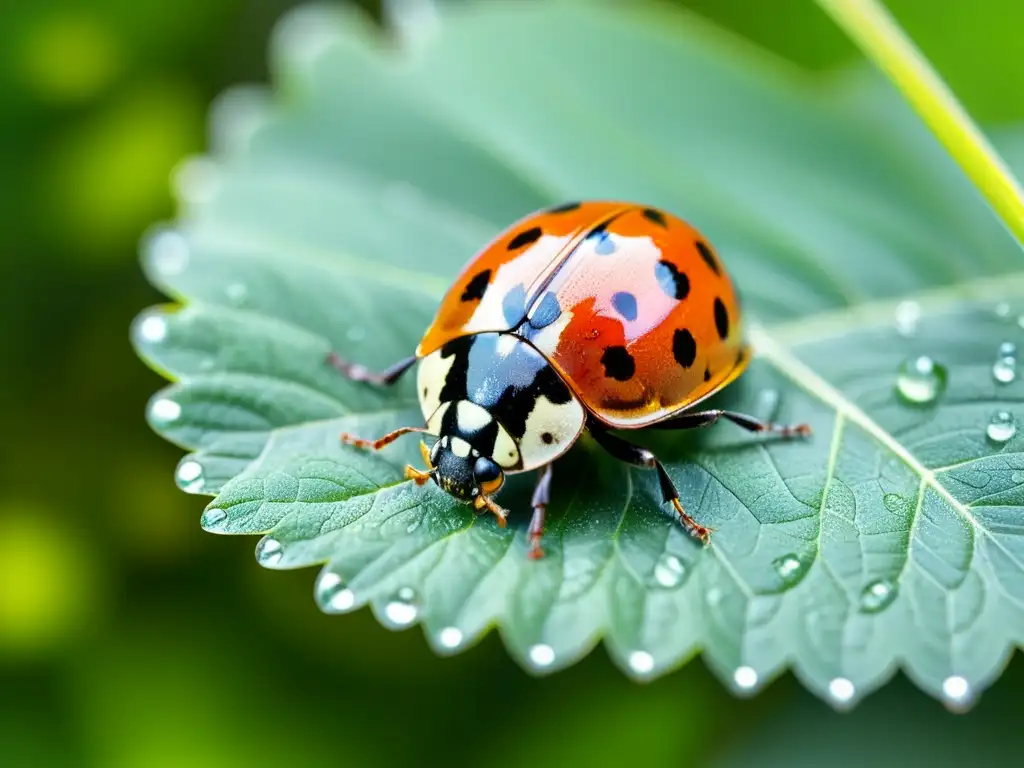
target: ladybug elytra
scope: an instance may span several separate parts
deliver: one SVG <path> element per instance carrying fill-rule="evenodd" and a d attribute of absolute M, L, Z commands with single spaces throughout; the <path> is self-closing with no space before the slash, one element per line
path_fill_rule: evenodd
<path fill-rule="evenodd" d="M 431 480 L 459 501 L 494 514 L 503 527 L 508 513 L 493 500 L 508 474 L 539 469 L 529 530 L 529 556 L 539 557 L 545 510 L 551 494 L 552 462 L 568 450 L 586 429 L 609 454 L 627 463 L 657 471 L 664 502 L 672 504 L 686 530 L 707 544 L 710 531 L 685 514 L 670 476 L 653 453 L 609 432 L 641 428 L 682 429 L 706 426 L 723 417 L 748 430 L 790 436 L 811 434 L 808 425 L 776 425 L 727 410 L 689 410 L 735 380 L 749 364 L 750 350 L 743 340 L 739 304 L 725 267 L 697 229 L 665 211 L 629 203 L 594 201 L 567 204 L 534 213 L 508 228 L 471 259 L 452 285 L 414 354 L 377 374 L 332 354 L 331 363 L 349 379 L 390 386 L 418 361 L 417 390 L 425 425 L 404 427 L 372 441 L 344 433 L 344 443 L 379 450 L 410 431 L 438 437 L 431 449 L 420 443 L 426 470 L 406 466 L 405 476 L 421 485 Z"/>

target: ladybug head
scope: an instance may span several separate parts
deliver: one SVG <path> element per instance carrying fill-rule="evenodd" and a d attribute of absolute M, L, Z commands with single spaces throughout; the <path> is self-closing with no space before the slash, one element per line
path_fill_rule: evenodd
<path fill-rule="evenodd" d="M 490 497 L 499 491 L 504 482 L 504 473 L 497 463 L 470 446 L 467 441 L 457 436 L 444 436 L 434 444 L 429 456 L 431 466 L 430 475 L 437 485 L 462 503 L 472 503 L 478 509 L 491 506 Z"/>

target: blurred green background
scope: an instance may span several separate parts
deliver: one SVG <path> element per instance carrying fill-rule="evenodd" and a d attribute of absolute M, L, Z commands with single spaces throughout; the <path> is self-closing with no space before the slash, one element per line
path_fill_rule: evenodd
<path fill-rule="evenodd" d="M 0 7 L 0 272 L 0 422 L 3 426 L 0 496 L 0 753 L 1 766 L 175 766 L 483 764 L 491 766 L 637 763 L 644 765 L 904 765 L 913 758 L 951 765 L 983 756 L 985 764 L 1016 764 L 1024 742 L 1016 718 L 1024 670 L 1017 662 L 968 716 L 954 716 L 899 677 L 849 715 L 837 715 L 787 675 L 754 700 L 733 700 L 698 662 L 646 687 L 627 682 L 599 649 L 576 668 L 538 681 L 508 660 L 496 636 L 456 658 L 435 659 L 416 630 L 395 634 L 378 626 L 367 609 L 346 618 L 322 616 L 311 599 L 314 571 L 266 572 L 252 558 L 256 538 L 221 538 L 204 533 L 197 524 L 204 499 L 179 492 L 171 477 L 181 452 L 149 432 L 142 417 L 148 397 L 164 383 L 133 356 L 127 326 L 139 310 L 164 298 L 146 284 L 137 265 L 137 240 L 150 223 L 173 216 L 168 180 L 178 161 L 205 148 L 205 112 L 211 99 L 230 84 L 267 80 L 265 53 L 270 29 L 293 0 L 9 0 Z M 1024 57 L 1020 56 L 1024 6 L 1019 0 L 890 0 L 889 6 L 980 122 L 990 125 L 1024 119 Z M 681 3 L 809 69 L 841 67 L 859 59 L 854 49 L 810 0 L 690 0 Z"/>

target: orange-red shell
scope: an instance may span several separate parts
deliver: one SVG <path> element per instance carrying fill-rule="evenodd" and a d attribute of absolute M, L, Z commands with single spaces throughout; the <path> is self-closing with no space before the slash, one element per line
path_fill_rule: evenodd
<path fill-rule="evenodd" d="M 597 420 L 618 428 L 637 428 L 657 422 L 713 394 L 741 374 L 750 358 L 742 336 L 740 307 L 728 273 L 699 231 L 667 212 L 630 203 L 595 201 L 562 206 L 530 215 L 508 228 L 477 254 L 458 276 L 418 347 L 417 356 L 424 357 L 454 338 L 484 331 L 510 331 L 531 343 L 546 357 Z"/>

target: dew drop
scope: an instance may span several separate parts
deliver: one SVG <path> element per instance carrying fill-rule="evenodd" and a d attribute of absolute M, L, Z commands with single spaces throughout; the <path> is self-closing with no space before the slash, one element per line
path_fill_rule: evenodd
<path fill-rule="evenodd" d="M 830 681 L 828 687 L 830 697 L 838 704 L 845 704 L 850 702 L 853 698 L 856 692 L 855 686 L 849 679 L 842 677 L 837 677 Z"/>
<path fill-rule="evenodd" d="M 245 284 L 236 282 L 228 285 L 225 289 L 225 294 L 230 302 L 236 305 L 244 303 L 248 296 L 248 289 Z"/>
<path fill-rule="evenodd" d="M 1024 482 L 1024 472 L 1016 471 L 1011 474 L 1011 482 L 1019 484 Z"/>
<path fill-rule="evenodd" d="M 386 605 L 384 609 L 384 617 L 387 624 L 394 628 L 403 628 L 412 624 L 416 619 L 419 613 L 419 608 L 417 604 L 417 596 L 415 590 L 410 587 L 401 587 Z"/>
<path fill-rule="evenodd" d="M 710 607 L 716 607 L 721 601 L 723 596 L 722 589 L 714 587 L 707 591 L 706 597 L 707 603 Z"/>
<path fill-rule="evenodd" d="M 153 402 L 150 408 L 150 414 L 151 418 L 158 422 L 165 423 L 173 422 L 180 417 L 182 409 L 178 403 L 166 398 L 162 398 Z"/>
<path fill-rule="evenodd" d="M 943 682 L 942 687 L 943 695 L 947 704 L 955 708 L 961 707 L 969 703 L 973 697 L 973 693 L 967 680 L 963 676 L 955 675 L 946 678 Z"/>
<path fill-rule="evenodd" d="M 463 632 L 456 627 L 450 626 L 441 630 L 438 636 L 438 640 L 442 647 L 449 649 L 454 649 L 461 645 L 463 638 Z"/>
<path fill-rule="evenodd" d="M 758 684 L 758 674 L 751 666 L 741 666 L 736 669 L 733 675 L 733 680 L 736 686 L 744 691 L 750 691 Z"/>
<path fill-rule="evenodd" d="M 203 513 L 200 520 L 201 527 L 208 531 L 217 529 L 227 520 L 227 514 L 223 509 L 215 508 L 208 508 Z"/>
<path fill-rule="evenodd" d="M 897 373 L 896 387 L 899 394 L 906 400 L 913 403 L 924 404 L 933 402 L 939 395 L 945 386 L 946 374 L 945 368 L 926 355 L 903 361 Z"/>
<path fill-rule="evenodd" d="M 203 476 L 203 466 L 194 460 L 186 460 L 179 465 L 176 474 L 176 479 L 180 488 L 186 492 L 191 493 L 197 493 L 202 491 L 204 485 Z"/>
<path fill-rule="evenodd" d="M 551 665 L 555 660 L 555 651 L 550 645 L 539 643 L 534 645 L 529 649 L 528 654 L 529 659 L 532 665 L 539 668 L 545 668 Z"/>
<path fill-rule="evenodd" d="M 679 586 L 685 578 L 686 574 L 686 568 L 678 557 L 667 553 L 663 553 L 655 564 L 653 574 L 655 582 L 660 586 L 666 588 L 673 588 Z"/>
<path fill-rule="evenodd" d="M 655 663 L 654 658 L 649 652 L 637 650 L 630 653 L 628 659 L 628 664 L 631 670 L 640 675 L 649 675 L 654 669 Z"/>
<path fill-rule="evenodd" d="M 280 563 L 283 556 L 283 549 L 281 543 L 277 540 L 270 536 L 264 536 L 257 545 L 255 554 L 258 564 L 268 567 L 273 567 Z"/>
<path fill-rule="evenodd" d="M 900 513 L 905 512 L 908 506 L 907 500 L 901 495 L 894 493 L 886 493 L 883 497 L 883 504 L 888 511 L 895 513 Z"/>
<path fill-rule="evenodd" d="M 860 596 L 860 610 L 867 613 L 876 613 L 880 612 L 892 604 L 898 593 L 898 589 L 895 583 L 886 579 L 880 579 L 872 582 L 865 587 Z"/>
<path fill-rule="evenodd" d="M 1017 353 L 1017 347 L 1013 342 L 1005 341 L 1000 344 L 998 352 L 999 356 L 1004 357 L 1010 356 L 1011 357 L 1015 357 Z"/>
<path fill-rule="evenodd" d="M 167 325 L 166 321 L 163 317 L 156 315 L 149 315 L 142 320 L 138 325 L 138 338 L 142 341 L 155 344 L 163 341 L 167 335 Z"/>
<path fill-rule="evenodd" d="M 1013 382 L 1016 378 L 1017 374 L 1017 368 L 1016 349 L 1013 344 L 1005 343 L 1000 348 L 998 356 L 992 367 L 992 376 L 995 381 L 1001 384 L 1005 384 Z M 1004 355 L 1004 349 L 1010 349 L 1013 351 Z"/>
<path fill-rule="evenodd" d="M 913 336 L 916 332 L 921 313 L 920 305 L 914 301 L 907 300 L 900 302 L 895 311 L 895 322 L 897 331 L 901 336 L 908 337 Z"/>
<path fill-rule="evenodd" d="M 997 317 L 1004 318 L 1009 317 L 1011 310 L 1010 306 L 1008 302 L 1000 302 L 995 306 L 994 311 Z"/>
<path fill-rule="evenodd" d="M 999 444 L 1005 443 L 1015 436 L 1017 429 L 1013 415 L 1007 411 L 998 411 L 992 415 L 986 427 L 986 436 L 993 442 Z"/>
<path fill-rule="evenodd" d="M 406 528 L 406 533 L 411 534 L 415 532 L 420 526 L 422 522 L 422 517 L 416 517 Z"/>
<path fill-rule="evenodd" d="M 322 571 L 315 586 L 315 600 L 319 608 L 326 613 L 344 613 L 354 609 L 356 601 L 354 593 L 345 584 L 343 579 L 338 573 L 331 571 Z"/>
<path fill-rule="evenodd" d="M 786 586 L 791 586 L 797 583 L 803 575 L 805 568 L 804 563 L 794 554 L 789 554 L 779 557 L 773 561 L 773 566 L 783 581 Z"/>
<path fill-rule="evenodd" d="M 181 274 L 187 266 L 189 258 L 189 250 L 187 242 L 181 233 L 171 230 L 163 230 L 153 235 L 149 240 L 145 248 L 150 266 L 161 276 L 175 276 Z"/>

